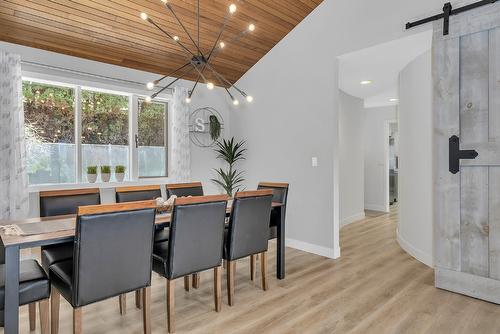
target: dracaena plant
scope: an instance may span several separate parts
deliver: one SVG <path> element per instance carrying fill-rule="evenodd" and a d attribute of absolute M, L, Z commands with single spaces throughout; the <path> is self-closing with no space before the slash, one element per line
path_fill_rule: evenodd
<path fill-rule="evenodd" d="M 244 181 L 243 175 L 243 171 L 239 171 L 235 168 L 235 164 L 240 161 L 245 159 L 244 155 L 247 150 L 245 147 L 245 141 L 235 142 L 234 136 L 232 139 L 217 141 L 215 149 L 214 149 L 217 154 L 217 158 L 222 160 L 227 163 L 227 169 L 220 168 L 215 170 L 219 178 L 211 180 L 224 189 L 228 196 L 232 197 L 236 189 L 237 192 Z"/>

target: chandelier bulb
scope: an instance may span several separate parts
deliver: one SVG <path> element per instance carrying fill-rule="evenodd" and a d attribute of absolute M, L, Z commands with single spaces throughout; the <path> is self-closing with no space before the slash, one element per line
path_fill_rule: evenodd
<path fill-rule="evenodd" d="M 239 101 L 240 100 L 234 99 L 233 101 L 233 105 L 236 106 L 238 106 L 240 104 Z"/>
<path fill-rule="evenodd" d="M 164 4 L 167 4 L 168 2 L 168 0 L 162 0 L 160 1 Z"/>
<path fill-rule="evenodd" d="M 147 85 L 146 84 L 148 90 L 152 90 L 155 86 L 156 85 L 152 82 L 148 82 Z"/>
<path fill-rule="evenodd" d="M 255 31 L 256 28 L 254 24 L 250 24 L 248 27 L 248 30 L 252 32 Z"/>
<path fill-rule="evenodd" d="M 177 36 L 173 36 L 173 38 L 175 41 L 179 41 L 179 37 Z"/>
<path fill-rule="evenodd" d="M 214 85 L 212 82 L 208 82 L 207 84 L 207 88 L 210 90 L 213 90 L 215 86 Z"/>
<path fill-rule="evenodd" d="M 249 95 L 247 96 L 246 97 L 247 102 L 252 103 L 254 99 L 253 98 L 253 97 Z"/>
<path fill-rule="evenodd" d="M 221 49 L 225 47 L 225 43 L 222 41 L 221 40 L 220 44 L 219 44 Z"/>
<path fill-rule="evenodd" d="M 146 20 L 148 19 L 148 15 L 146 13 L 142 12 L 140 15 L 141 19 Z"/>
<path fill-rule="evenodd" d="M 192 102 L 190 101 L 192 101 L 190 97 L 187 97 L 185 100 L 187 104 L 188 102 L 188 104 Z"/>
<path fill-rule="evenodd" d="M 145 99 L 146 102 L 149 103 L 152 101 L 152 100 L 151 96 L 147 96 Z"/>
<path fill-rule="evenodd" d="M 229 7 L 229 11 L 232 15 L 233 14 L 236 12 L 237 9 L 237 6 L 235 4 L 231 4 Z"/>

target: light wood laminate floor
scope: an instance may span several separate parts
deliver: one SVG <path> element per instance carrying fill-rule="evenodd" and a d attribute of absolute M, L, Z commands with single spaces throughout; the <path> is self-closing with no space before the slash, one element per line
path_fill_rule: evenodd
<path fill-rule="evenodd" d="M 293 249 L 287 248 L 287 278 L 279 282 L 275 277 L 275 244 L 271 244 L 269 260 L 270 289 L 264 293 L 260 288 L 260 274 L 254 283 L 249 280 L 249 264 L 247 260 L 238 261 L 236 278 L 235 307 L 228 307 L 224 277 L 223 284 L 223 305 L 221 314 L 214 311 L 211 271 L 202 275 L 202 284 L 199 290 L 183 291 L 182 279 L 177 281 L 175 295 L 177 333 L 382 333 L 500 333 L 500 307 L 492 304 L 437 289 L 433 287 L 433 271 L 408 255 L 399 247 L 395 239 L 397 212 L 376 217 L 369 217 L 362 221 L 347 226 L 341 230 L 342 257 L 336 261 Z M 142 333 L 141 312 L 134 307 L 134 294 L 128 294 L 127 315 L 119 316 L 118 298 L 85 307 L 83 313 L 83 333 Z M 154 274 L 152 293 L 152 333 L 166 333 L 165 281 Z M 60 333 L 71 333 L 72 316 L 70 306 L 62 300 Z M 28 333 L 27 307 L 23 307 L 20 320 L 21 333 Z"/>

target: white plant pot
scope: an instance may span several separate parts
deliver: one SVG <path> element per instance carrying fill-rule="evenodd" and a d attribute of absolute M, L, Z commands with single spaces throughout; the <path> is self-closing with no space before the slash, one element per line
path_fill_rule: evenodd
<path fill-rule="evenodd" d="M 97 174 L 87 174 L 87 179 L 89 183 L 95 183 L 97 179 Z"/>
<path fill-rule="evenodd" d="M 109 182 L 111 177 L 111 173 L 101 173 L 101 181 L 104 182 Z"/>
<path fill-rule="evenodd" d="M 123 182 L 125 177 L 125 173 L 115 173 L 115 177 L 118 182 Z"/>

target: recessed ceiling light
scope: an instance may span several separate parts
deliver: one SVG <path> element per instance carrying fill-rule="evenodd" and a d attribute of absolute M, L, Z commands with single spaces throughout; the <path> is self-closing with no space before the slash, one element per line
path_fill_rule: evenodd
<path fill-rule="evenodd" d="M 397 102 L 400 100 L 396 98 L 392 98 L 388 100 L 391 102 Z"/>
<path fill-rule="evenodd" d="M 372 81 L 370 80 L 364 80 L 359 83 L 362 85 L 368 85 L 372 83 Z"/>

